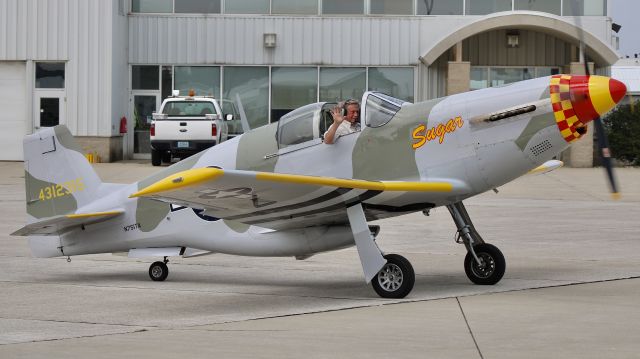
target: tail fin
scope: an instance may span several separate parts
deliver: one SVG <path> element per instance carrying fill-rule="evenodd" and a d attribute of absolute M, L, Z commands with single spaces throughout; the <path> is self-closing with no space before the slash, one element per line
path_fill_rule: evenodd
<path fill-rule="evenodd" d="M 97 198 L 98 190 L 102 182 L 90 164 L 84 156 L 82 150 L 69 131 L 63 124 L 54 127 L 46 128 L 24 138 L 24 157 L 27 210 L 30 222 L 50 217 L 72 213 Z"/>

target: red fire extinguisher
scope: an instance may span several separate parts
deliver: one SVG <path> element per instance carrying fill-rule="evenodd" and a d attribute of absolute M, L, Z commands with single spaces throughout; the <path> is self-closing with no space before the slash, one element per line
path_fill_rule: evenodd
<path fill-rule="evenodd" d="M 126 134 L 127 132 L 127 119 L 124 115 L 120 120 L 120 134 Z"/>

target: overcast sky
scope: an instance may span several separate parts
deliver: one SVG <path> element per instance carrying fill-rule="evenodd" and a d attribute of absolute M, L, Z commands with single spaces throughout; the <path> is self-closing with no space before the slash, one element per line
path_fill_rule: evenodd
<path fill-rule="evenodd" d="M 610 4 L 610 11 L 609 15 L 615 24 L 616 23 L 623 26 L 617 35 L 620 37 L 620 43 L 619 54 L 622 56 L 628 55 L 633 58 L 633 54 L 638 53 L 640 58 L 640 1 L 636 0 L 609 0 Z"/>

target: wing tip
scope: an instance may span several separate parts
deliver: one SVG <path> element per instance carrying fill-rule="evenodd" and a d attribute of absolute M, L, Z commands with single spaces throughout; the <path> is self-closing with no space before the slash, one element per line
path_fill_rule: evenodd
<path fill-rule="evenodd" d="M 211 167 L 206 167 L 202 168 L 195 168 L 175 173 L 164 178 L 128 196 L 130 198 L 135 198 L 142 197 L 158 193 L 171 191 L 205 182 L 205 181 L 214 180 L 225 173 L 222 169 Z"/>

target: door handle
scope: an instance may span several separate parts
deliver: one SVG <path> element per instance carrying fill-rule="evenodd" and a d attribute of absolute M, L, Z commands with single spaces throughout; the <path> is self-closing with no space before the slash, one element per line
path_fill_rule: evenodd
<path fill-rule="evenodd" d="M 181 129 L 178 131 L 183 132 L 187 132 L 187 129 Z"/>

